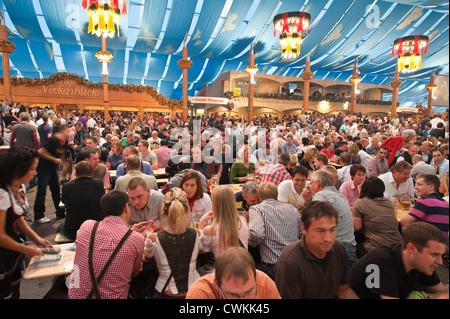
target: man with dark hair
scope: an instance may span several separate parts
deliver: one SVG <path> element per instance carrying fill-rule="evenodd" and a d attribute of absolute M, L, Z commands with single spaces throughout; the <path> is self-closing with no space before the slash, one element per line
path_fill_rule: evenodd
<path fill-rule="evenodd" d="M 102 213 L 100 206 L 100 200 L 105 193 L 105 191 L 102 180 L 97 178 L 92 177 L 94 169 L 89 161 L 81 161 L 75 165 L 75 171 L 76 179 L 64 184 L 62 188 L 62 202 L 64 203 L 66 211 L 66 216 L 65 220 L 58 228 L 57 232 L 72 240 L 76 240 L 76 234 L 81 225 L 88 219 L 98 220 L 98 221 L 102 220 L 104 216 Z"/>
<path fill-rule="evenodd" d="M 435 167 L 436 167 L 436 172 L 439 176 L 439 179 L 442 179 L 443 175 L 444 175 L 449 173 L 449 160 L 444 157 L 443 151 L 439 149 L 435 149 L 432 153 Z"/>
<path fill-rule="evenodd" d="M 185 299 L 280 299 L 280 295 L 274 282 L 263 272 L 256 269 L 254 261 L 249 252 L 243 248 L 239 247 L 231 247 L 220 253 L 215 262 L 215 272 L 204 276 L 198 279 L 189 289 Z"/>
<path fill-rule="evenodd" d="M 292 171 L 292 179 L 281 182 L 278 186 L 278 200 L 282 202 L 288 203 L 296 207 L 299 211 L 303 210 L 304 206 L 304 200 L 302 196 L 303 190 L 307 183 L 307 180 L 309 173 L 308 169 L 301 165 L 297 165 Z M 320 154 L 325 156 L 326 159 L 326 155 Z"/>
<path fill-rule="evenodd" d="M 275 266 L 275 281 L 283 299 L 312 299 L 357 298 L 349 285 L 346 250 L 340 241 L 336 240 L 338 213 L 329 203 L 320 201 L 313 201 L 305 206 L 302 216 L 302 239 L 287 246 L 283 251 Z"/>
<path fill-rule="evenodd" d="M 368 178 L 373 177 L 378 177 L 378 176 L 388 172 L 389 170 L 389 164 L 387 160 L 388 150 L 385 146 L 379 148 L 376 156 L 375 156 L 369 161 L 367 171 L 367 176 Z"/>
<path fill-rule="evenodd" d="M 418 222 L 410 225 L 402 232 L 402 242 L 391 246 L 381 246 L 373 249 L 358 261 L 350 270 L 350 286 L 361 299 L 426 299 L 430 297 L 428 293 L 439 294 L 435 297 L 448 298 L 449 294 L 448 285 L 443 285 L 434 268 L 442 264 L 442 256 L 445 252 L 448 240 L 439 229 L 432 225 L 424 222 Z M 418 291 L 424 286 L 426 291 Z"/>
<path fill-rule="evenodd" d="M 352 266 L 357 259 L 356 252 L 356 244 L 353 225 L 353 218 L 350 205 L 345 196 L 336 189 L 333 176 L 326 170 L 322 169 L 312 173 L 310 179 L 310 186 L 305 188 L 302 195 L 304 198 L 306 204 L 312 201 L 318 201 L 329 202 L 338 213 L 338 221 L 336 232 L 337 239 L 342 243 L 343 243 L 347 251 L 348 269 Z"/>
<path fill-rule="evenodd" d="M 53 134 L 51 138 L 49 138 L 39 150 L 40 159 L 37 169 L 37 192 L 34 205 L 34 218 L 37 223 L 46 223 L 50 222 L 50 219 L 44 215 L 45 209 L 45 201 L 47 186 L 50 186 L 50 189 L 54 206 L 56 211 L 55 212 L 57 218 L 64 218 L 66 209 L 59 207 L 60 199 L 60 192 L 59 177 L 57 171 L 59 164 L 62 164 L 61 155 L 63 152 L 62 142 L 67 140 L 68 134 L 67 129 L 63 126 L 57 126 L 59 125 L 53 127 Z"/>
<path fill-rule="evenodd" d="M 444 235 L 448 238 L 449 230 L 449 203 L 442 198 L 439 193 L 440 181 L 438 177 L 434 174 L 422 174 L 417 177 L 415 189 L 419 197 L 414 206 L 402 219 L 401 222 L 402 229 L 404 229 L 414 222 L 421 221 L 427 222 L 433 225 L 442 231 Z"/>
<path fill-rule="evenodd" d="M 87 299 L 93 297 L 107 299 L 127 299 L 131 279 L 139 274 L 142 268 L 142 258 L 144 250 L 144 236 L 137 232 L 129 229 L 128 225 L 130 218 L 129 199 L 125 191 L 113 190 L 102 197 L 100 203 L 105 218 L 101 221 L 88 220 L 82 224 L 77 235 L 76 244 L 77 248 L 74 260 L 74 265 L 68 292 L 70 299 Z M 97 280 L 106 263 L 121 240 L 123 240 L 123 245 L 111 263 L 109 268 L 98 285 L 99 296 L 96 296 L 92 281 Z M 89 259 L 90 243 L 93 239 L 92 258 L 93 274 L 90 270 Z"/>

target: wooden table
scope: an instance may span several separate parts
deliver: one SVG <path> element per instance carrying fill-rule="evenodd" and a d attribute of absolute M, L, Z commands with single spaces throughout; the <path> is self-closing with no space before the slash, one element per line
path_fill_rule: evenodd
<path fill-rule="evenodd" d="M 165 168 L 160 168 L 156 170 L 153 170 L 155 177 L 163 177 L 167 176 L 165 170 Z"/>
<path fill-rule="evenodd" d="M 116 176 L 116 170 L 109 170 L 109 173 L 110 177 L 115 178 Z"/>
<path fill-rule="evenodd" d="M 53 247 L 58 247 L 62 249 L 60 253 L 62 256 L 57 264 L 41 266 L 43 262 L 39 261 L 39 256 L 34 256 L 30 261 L 23 275 L 23 279 L 27 280 L 31 280 L 51 277 L 55 277 L 65 275 L 70 275 L 73 268 L 73 264 L 75 255 L 75 250 L 69 250 L 67 249 L 74 246 L 74 243 L 66 244 L 53 245 Z"/>

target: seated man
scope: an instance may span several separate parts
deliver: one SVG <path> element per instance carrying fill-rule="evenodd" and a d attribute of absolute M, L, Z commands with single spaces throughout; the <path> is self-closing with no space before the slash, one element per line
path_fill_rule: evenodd
<path fill-rule="evenodd" d="M 278 195 L 277 185 L 271 183 L 262 183 L 258 192 L 261 202 L 260 204 L 250 207 L 249 212 L 249 228 L 250 232 L 248 244 L 252 247 L 259 246 L 261 259 L 261 263 L 257 265 L 258 269 L 263 271 L 273 279 L 273 271 L 275 264 L 284 248 L 289 244 L 298 240 L 301 236 L 301 229 L 300 216 L 298 210 L 293 206 L 289 204 L 277 201 Z"/>
<path fill-rule="evenodd" d="M 143 173 L 145 174 L 154 176 L 154 173 L 151 164 L 145 161 L 141 161 L 141 162 L 139 170 Z M 136 147 L 132 146 L 129 146 L 123 149 L 123 160 L 126 161 L 127 157 L 130 155 L 134 155 L 139 156 L 139 152 Z M 116 181 L 121 176 L 126 174 L 126 172 L 125 163 L 122 163 L 117 166 L 116 175 Z"/>
<path fill-rule="evenodd" d="M 368 178 L 373 177 L 378 177 L 378 176 L 388 172 L 389 170 L 389 164 L 387 158 L 386 158 L 388 154 L 388 149 L 385 147 L 380 147 L 378 151 L 376 156 L 375 156 L 369 161 L 367 169 L 367 174 Z"/>
<path fill-rule="evenodd" d="M 301 212 L 304 207 L 304 200 L 302 194 L 303 190 L 307 183 L 309 172 L 304 166 L 299 165 L 293 169 L 293 173 L 292 180 L 286 180 L 282 182 L 278 185 L 278 201 L 289 203 L 295 207 Z M 323 153 L 322 155 L 326 157 Z"/>
<path fill-rule="evenodd" d="M 158 191 L 150 189 L 142 178 L 134 177 L 129 182 L 126 189 L 130 200 L 129 208 L 130 210 L 130 217 L 129 224 L 132 225 L 144 222 L 154 221 L 156 224 L 160 224 L 161 212 L 164 195 Z"/>
<path fill-rule="evenodd" d="M 313 163 L 315 170 L 318 170 L 323 168 L 328 165 L 329 159 L 328 161 L 328 157 L 325 154 L 321 153 L 320 153 L 316 155 L 313 161 Z"/>
<path fill-rule="evenodd" d="M 256 269 L 254 260 L 248 252 L 244 248 L 238 247 L 231 247 L 220 253 L 215 262 L 215 273 L 209 274 L 199 278 L 189 289 L 185 299 L 234 299 L 238 298 L 253 299 L 281 299 L 274 281 L 264 273 Z"/>
<path fill-rule="evenodd" d="M 105 192 L 104 186 L 102 180 L 92 177 L 93 173 L 93 168 L 90 162 L 83 160 L 76 164 L 75 169 L 75 179 L 62 185 L 62 201 L 65 205 L 66 213 L 65 221 L 59 225 L 57 232 L 72 240 L 76 240 L 76 234 L 80 227 L 85 221 L 90 219 L 100 221 L 104 218 L 100 205 L 100 201 Z"/>
<path fill-rule="evenodd" d="M 404 216 L 400 222 L 403 230 L 409 225 L 415 222 L 420 221 L 428 222 L 436 227 L 443 232 L 443 233 L 448 239 L 449 229 L 449 203 L 441 197 L 439 193 L 440 181 L 438 177 L 434 174 L 422 174 L 417 177 L 415 188 L 419 197 L 414 205 L 408 214 Z"/>
<path fill-rule="evenodd" d="M 129 199 L 124 191 L 114 190 L 104 195 L 100 202 L 101 208 L 105 217 L 99 224 L 93 245 L 94 273 L 99 274 L 122 238 L 127 235 L 119 254 L 117 254 L 98 286 L 100 297 L 95 296 L 90 274 L 88 257 L 90 244 L 96 221 L 87 219 L 81 226 L 76 241 L 77 250 L 75 256 L 68 293 L 70 299 L 85 299 L 93 297 L 105 299 L 127 299 L 131 279 L 139 274 L 142 268 L 144 247 L 144 237 L 139 232 L 131 231 L 128 226 L 130 218 Z"/>
<path fill-rule="evenodd" d="M 168 142 L 166 139 L 162 139 L 161 142 L 161 146 L 160 148 L 155 150 L 154 153 L 157 157 L 158 164 L 158 168 L 166 168 L 167 165 L 170 159 L 171 150 L 168 146 Z"/>
<path fill-rule="evenodd" d="M 248 211 L 251 206 L 255 205 L 260 203 L 258 192 L 259 190 L 259 186 L 256 182 L 252 181 L 248 181 L 242 185 L 242 191 L 236 192 L 235 195 L 236 201 L 238 206 L 242 206 L 238 208 L 242 208 Z"/>
<path fill-rule="evenodd" d="M 422 155 L 418 154 L 417 154 L 412 157 L 413 167 L 410 175 L 414 182 L 416 182 L 418 176 L 422 174 L 435 174 L 436 172 L 435 168 L 431 165 L 424 162 Z"/>
<path fill-rule="evenodd" d="M 441 180 L 443 176 L 444 175 L 449 173 L 449 160 L 444 157 L 443 151 L 439 149 L 436 149 L 432 151 L 433 156 L 434 164 L 436 168 L 436 172 L 439 176 Z"/>
<path fill-rule="evenodd" d="M 314 201 L 307 204 L 302 215 L 302 239 L 287 246 L 283 251 L 275 266 L 275 281 L 283 299 L 311 299 L 358 298 L 352 290 L 349 285 L 346 250 L 342 243 L 336 240 L 336 232 L 338 213 L 328 202 Z"/>
<path fill-rule="evenodd" d="M 331 203 L 333 207 L 338 213 L 337 233 L 336 236 L 337 240 L 343 243 L 347 251 L 348 266 L 349 270 L 357 259 L 356 252 L 356 242 L 354 234 L 353 221 L 353 217 L 350 206 L 345 196 L 336 189 L 334 180 L 331 174 L 325 170 L 320 170 L 312 173 L 310 180 L 310 186 L 303 191 L 303 196 L 306 204 L 312 201 L 322 201 Z"/>
<path fill-rule="evenodd" d="M 414 187 L 412 179 L 410 176 L 412 166 L 408 163 L 404 161 L 401 161 L 396 163 L 391 167 L 390 172 L 383 174 L 378 177 L 384 182 L 385 186 L 385 190 L 384 197 L 391 198 L 397 198 L 399 199 L 402 194 L 409 194 L 412 198 L 414 195 Z"/>
<path fill-rule="evenodd" d="M 281 153 L 278 159 L 278 164 L 270 164 L 259 168 L 254 172 L 260 175 L 261 183 L 271 182 L 278 186 L 282 181 L 287 180 L 291 180 L 291 176 L 289 170 L 293 168 L 290 155 L 285 153 Z"/>
<path fill-rule="evenodd" d="M 79 157 L 81 161 L 89 161 L 94 169 L 92 177 L 102 179 L 105 190 L 109 190 L 111 187 L 110 180 L 109 171 L 106 165 L 99 162 L 100 161 L 99 154 L 99 150 L 92 148 L 88 148 L 80 151 Z M 76 176 L 75 177 L 76 171 L 75 173 L 75 169 L 72 173 L 70 180 L 74 180 Z"/>
<path fill-rule="evenodd" d="M 139 152 L 139 156 L 142 161 L 145 161 L 151 164 L 153 170 L 157 170 L 159 166 L 158 165 L 158 159 L 155 153 L 149 150 L 149 143 L 145 140 L 139 140 L 138 145 L 137 147 Z"/>
<path fill-rule="evenodd" d="M 428 293 L 438 294 L 447 299 L 449 295 L 448 285 L 444 286 L 436 273 L 435 268 L 442 263 L 442 255 L 445 251 L 448 240 L 439 229 L 430 224 L 423 222 L 418 222 L 410 225 L 402 233 L 402 242 L 391 246 L 383 246 L 373 249 L 362 258 L 357 261 L 350 271 L 350 285 L 354 292 L 362 299 L 423 299 L 428 297 Z M 417 290 L 424 286 L 427 292 Z"/>
<path fill-rule="evenodd" d="M 144 174 L 139 170 L 141 162 L 138 156 L 134 155 L 129 155 L 125 162 L 125 166 L 127 173 L 124 175 L 118 178 L 115 184 L 115 189 L 126 191 L 129 181 L 135 177 L 139 177 L 143 179 L 146 183 L 148 188 L 158 191 L 158 186 L 156 178 L 153 176 Z"/>

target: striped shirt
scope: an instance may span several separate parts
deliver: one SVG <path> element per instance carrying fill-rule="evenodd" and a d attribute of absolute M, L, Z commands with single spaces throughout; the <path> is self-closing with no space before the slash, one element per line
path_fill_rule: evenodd
<path fill-rule="evenodd" d="M 410 211 L 409 214 L 414 217 L 421 221 L 427 222 L 437 227 L 448 239 L 449 231 L 449 203 L 442 198 L 436 193 L 434 193 L 418 199 L 417 200 L 414 206 Z"/>
<path fill-rule="evenodd" d="M 218 285 L 215 277 L 215 273 L 211 273 L 204 276 L 197 280 L 190 288 L 186 296 L 186 299 L 225 299 Z M 257 293 L 254 299 L 281 299 L 280 295 L 276 286 L 272 279 L 262 271 L 256 270 L 256 275 Z"/>
<path fill-rule="evenodd" d="M 144 237 L 137 232 L 133 232 L 121 248 L 105 274 L 99 286 L 100 294 L 103 299 L 127 299 L 131 279 L 139 274 L 142 268 L 142 258 L 144 250 Z M 76 251 L 69 289 L 69 299 L 86 299 L 92 287 L 89 271 L 88 260 L 89 245 L 93 227 L 96 221 L 92 220 L 87 220 L 81 226 L 76 239 Z M 116 216 L 107 216 L 99 224 L 95 238 L 93 253 L 93 264 L 95 277 L 97 278 L 112 253 L 129 228 L 125 220 Z"/>
<path fill-rule="evenodd" d="M 300 239 L 302 235 L 301 226 L 301 219 L 298 210 L 293 206 L 289 204 L 280 202 L 273 199 L 265 199 L 260 204 L 249 207 L 249 227 L 250 231 L 249 242 L 249 246 L 255 247 L 259 246 L 261 257 L 261 262 L 269 264 L 275 264 L 284 248 L 289 244 Z"/>

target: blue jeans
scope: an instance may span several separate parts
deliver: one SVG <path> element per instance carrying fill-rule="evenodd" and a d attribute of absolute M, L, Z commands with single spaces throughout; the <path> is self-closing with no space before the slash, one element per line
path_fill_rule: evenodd
<path fill-rule="evenodd" d="M 347 257 L 348 269 L 349 271 L 354 264 L 355 264 L 358 259 L 356 252 L 356 246 L 346 243 L 343 243 L 347 253 Z"/>
<path fill-rule="evenodd" d="M 45 202 L 47 186 L 49 186 L 51 192 L 52 198 L 55 208 L 55 213 L 57 217 L 64 217 L 65 213 L 65 209 L 59 207 L 61 197 L 60 193 L 59 178 L 56 171 L 53 173 L 46 173 L 38 172 L 37 177 L 38 177 L 37 184 L 37 192 L 34 205 L 34 217 L 35 221 L 36 221 L 44 217 L 45 209 Z"/>

